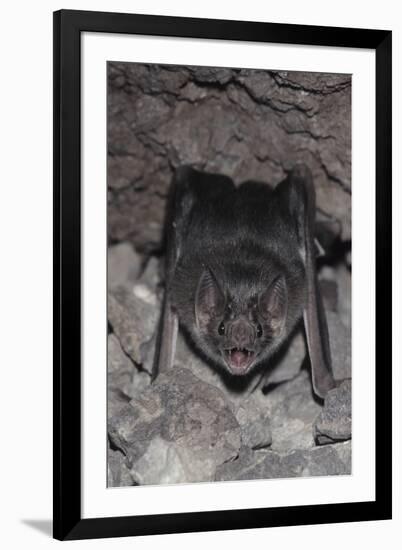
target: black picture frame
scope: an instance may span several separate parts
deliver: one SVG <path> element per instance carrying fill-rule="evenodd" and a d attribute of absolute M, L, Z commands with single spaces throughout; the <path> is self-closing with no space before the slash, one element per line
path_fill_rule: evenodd
<path fill-rule="evenodd" d="M 60 540 L 251 528 L 390 519 L 392 514 L 391 333 L 391 250 L 392 246 L 391 221 L 391 148 L 392 130 L 391 107 L 391 76 L 392 36 L 391 31 L 204 19 L 62 10 L 54 13 L 54 509 L 53 536 Z M 80 39 L 83 32 L 138 34 L 144 35 L 261 42 L 375 49 L 376 68 L 376 289 L 381 288 L 381 292 L 376 291 L 376 496 L 374 501 L 336 504 L 314 505 L 172 514 L 82 519 L 81 510 L 81 202 L 80 172 L 81 168 L 81 104 L 81 54 Z"/>

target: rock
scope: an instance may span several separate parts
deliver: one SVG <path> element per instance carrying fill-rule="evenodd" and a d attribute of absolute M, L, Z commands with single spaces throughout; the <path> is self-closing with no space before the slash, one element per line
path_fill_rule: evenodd
<path fill-rule="evenodd" d="M 341 380 L 351 378 L 351 330 L 345 327 L 341 320 L 339 315 L 333 312 L 327 310 L 326 313 L 329 335 L 331 352 L 333 373 L 336 380 Z"/>
<path fill-rule="evenodd" d="M 132 361 L 124 352 L 117 337 L 113 334 L 108 335 L 108 390 L 118 390 L 130 398 L 141 392 L 150 385 L 151 378 L 148 372 L 139 369 L 134 365 Z M 117 396 L 115 391 L 110 397 L 117 401 L 121 401 Z"/>
<path fill-rule="evenodd" d="M 336 276 L 339 290 L 338 295 L 338 309 L 340 318 L 344 326 L 348 329 L 350 334 L 351 328 L 351 308 L 352 304 L 351 291 L 351 272 L 346 266 L 341 263 L 337 268 L 336 272 Z"/>
<path fill-rule="evenodd" d="M 314 427 L 315 439 L 318 444 L 331 443 L 335 441 L 346 440 L 351 438 L 351 380 L 345 380 L 340 386 L 328 392 L 325 398 L 324 407 L 316 420 Z"/>
<path fill-rule="evenodd" d="M 141 349 L 143 356 L 143 360 L 141 366 L 144 371 L 149 375 L 152 376 L 156 347 L 156 334 L 154 334 L 150 341 L 142 345 Z"/>
<path fill-rule="evenodd" d="M 144 392 L 144 397 L 142 401 L 138 400 L 136 406 L 134 407 L 127 403 L 118 410 L 118 413 L 108 418 L 108 434 L 111 441 L 115 447 L 132 460 L 138 459 L 146 450 L 152 438 L 157 436 L 160 428 L 160 418 L 163 413 L 158 396 L 153 397 Z"/>
<path fill-rule="evenodd" d="M 286 383 L 282 384 L 274 389 L 265 396 L 267 412 L 270 418 L 272 437 L 272 449 L 280 452 L 289 451 L 295 449 L 307 449 L 314 446 L 313 428 L 314 422 L 321 409 L 321 407 L 314 398 L 311 385 L 310 373 L 303 371 L 295 379 Z"/>
<path fill-rule="evenodd" d="M 141 369 L 135 371 L 132 383 L 132 390 L 129 395 L 133 397 L 136 395 L 140 395 L 144 390 L 150 386 L 152 380 L 150 372 L 152 371 L 145 370 L 141 368 Z"/>
<path fill-rule="evenodd" d="M 158 287 L 161 283 L 160 268 L 160 263 L 159 259 L 152 255 L 148 260 L 145 269 L 136 283 L 147 286 L 153 294 L 156 294 Z"/>
<path fill-rule="evenodd" d="M 350 472 L 350 446 L 339 446 L 339 441 L 350 438 L 350 383 L 348 404 L 347 382 L 329 393 L 324 407 L 314 398 L 309 370 L 302 369 L 306 353 L 303 331 L 299 330 L 265 372 L 261 369 L 246 379 L 232 376 L 207 364 L 188 346 L 184 337 L 179 333 L 174 369 L 168 373 L 161 373 L 155 383 L 150 386 L 150 376 L 154 355 L 156 329 L 160 308 L 159 260 L 151 257 L 142 275 L 128 286 L 113 287 L 109 292 L 108 317 L 113 333 L 108 335 L 108 433 L 116 454 L 109 453 L 108 485 L 183 483 L 219 479 L 256 479 L 262 477 L 288 477 L 312 475 L 333 475 Z M 350 377 L 350 331 L 343 324 L 339 313 L 326 309 L 335 377 L 339 379 Z M 339 269 L 325 268 L 322 272 L 329 283 L 336 287 Z M 317 453 L 316 442 L 323 450 Z"/>
<path fill-rule="evenodd" d="M 284 178 L 287 171 L 298 161 L 307 162 L 313 172 L 319 208 L 329 214 L 326 219 L 336 221 L 320 230 L 324 240 L 332 239 L 335 231 L 343 241 L 351 238 L 351 75 L 261 70 L 169 66 L 114 62 L 108 64 L 108 223 L 109 240 L 131 240 L 139 252 L 160 251 L 168 190 L 174 169 L 181 164 L 201 165 L 205 170 L 228 174 L 237 183 L 251 178 L 274 185 Z"/>
<path fill-rule="evenodd" d="M 108 247 L 108 286 L 110 290 L 119 286 L 123 286 L 131 290 L 132 287 L 139 274 L 141 266 L 141 258 L 135 251 L 130 243 L 126 242 L 121 242 L 121 243 Z"/>
<path fill-rule="evenodd" d="M 329 215 L 325 212 L 317 208 L 316 214 L 315 225 L 315 236 L 323 250 L 325 254 L 340 236 L 342 230 L 342 226 L 341 222 L 337 219 Z"/>
<path fill-rule="evenodd" d="M 176 364 L 191 371 L 196 377 L 217 388 L 224 393 L 228 403 L 236 417 L 241 429 L 241 438 L 243 443 L 253 448 L 261 448 L 270 445 L 271 441 L 270 419 L 268 413 L 268 409 L 260 390 L 251 391 L 255 384 L 255 379 L 243 380 L 231 377 L 207 364 L 188 347 L 183 336 L 179 334 L 177 346 Z"/>
<path fill-rule="evenodd" d="M 156 330 L 157 323 L 159 316 L 159 307 L 156 306 L 156 298 L 153 303 L 149 298 L 149 294 L 145 296 L 137 293 L 131 293 L 123 287 L 119 287 L 110 291 L 108 295 L 108 319 L 125 353 L 137 364 L 141 365 L 144 361 L 146 354 L 146 346 L 152 339 Z"/>
<path fill-rule="evenodd" d="M 305 372 L 298 376 L 305 354 L 304 339 L 300 331 L 280 358 L 277 365 L 265 375 L 263 383 L 258 383 L 261 373 L 247 379 L 234 378 L 207 364 L 190 349 L 180 334 L 178 340 L 176 358 L 176 364 L 188 369 L 201 379 L 218 388 L 224 393 L 241 427 L 243 444 L 255 448 L 261 448 L 273 444 L 276 449 L 301 448 L 314 446 L 312 431 L 313 423 L 321 408 L 313 398 L 309 375 Z M 261 391 L 260 386 L 266 386 L 266 380 L 278 384 L 290 378 L 298 380 L 295 385 L 281 384 L 265 395 Z"/>
<path fill-rule="evenodd" d="M 276 358 L 265 368 L 260 368 L 246 377 L 233 377 L 223 369 L 216 368 L 208 364 L 199 357 L 190 347 L 181 333 L 179 333 L 178 337 L 175 361 L 179 365 L 189 369 L 197 376 L 203 380 L 227 392 L 231 400 L 235 403 L 243 401 L 258 386 L 263 387 L 273 384 L 277 384 L 295 378 L 299 373 L 306 354 L 306 347 L 302 331 L 300 328 L 295 334 L 290 342 Z"/>
<path fill-rule="evenodd" d="M 161 373 L 154 384 L 137 396 L 117 415 L 109 420 L 108 429 L 110 437 L 114 445 L 126 454 L 130 463 L 130 473 L 138 484 L 180 483 L 213 480 L 218 465 L 237 456 L 240 445 L 240 427 L 222 392 L 196 378 L 189 370 L 176 367 L 167 373 Z"/>
<path fill-rule="evenodd" d="M 114 487 L 129 486 L 136 485 L 132 477 L 126 464 L 125 459 L 122 453 L 118 451 L 112 450 L 109 446 L 108 451 L 108 487 Z"/>
<path fill-rule="evenodd" d="M 108 387 L 107 396 L 108 400 L 107 407 L 107 412 L 108 418 L 112 418 L 112 417 L 120 415 L 130 400 L 130 397 L 120 389 L 113 387 Z"/>
<path fill-rule="evenodd" d="M 215 480 L 221 481 L 302 477 L 309 477 L 335 475 L 346 475 L 351 473 L 351 442 L 345 442 L 320 447 L 316 447 L 306 450 L 296 450 L 283 454 L 271 450 L 253 451 L 243 447 L 237 459 L 223 464 L 217 468 Z"/>
<path fill-rule="evenodd" d="M 198 67 L 188 67 L 194 81 L 198 83 L 204 84 L 208 83 L 217 84 L 222 86 L 227 83 L 232 77 L 232 69 L 223 68 L 207 67 L 200 66 Z"/>
<path fill-rule="evenodd" d="M 294 335 L 289 343 L 278 356 L 268 368 L 264 379 L 263 386 L 266 386 L 270 384 L 278 384 L 292 379 L 296 377 L 300 371 L 306 355 L 306 346 L 302 328 L 300 327 Z"/>
<path fill-rule="evenodd" d="M 135 368 L 132 362 L 123 351 L 119 341 L 114 334 L 108 334 L 108 388 L 117 388 L 126 394 L 131 396 L 134 371 Z"/>
<path fill-rule="evenodd" d="M 189 370 L 198 378 L 222 391 L 229 398 L 231 403 L 235 404 L 240 401 L 243 401 L 253 386 L 253 378 L 234 377 L 222 369 L 213 367 L 212 365 L 206 363 L 188 344 L 183 334 L 179 331 L 177 342 L 175 358 L 175 365 Z"/>
<path fill-rule="evenodd" d="M 149 331 L 149 338 L 141 344 L 141 353 L 142 359 L 141 366 L 148 374 L 152 374 L 155 355 L 155 350 L 157 333 L 160 316 L 161 303 L 156 294 L 156 288 L 153 288 L 141 277 L 133 288 L 133 293 L 135 297 L 149 305 L 152 309 L 154 313 L 156 321 L 154 325 L 152 335 Z"/>
<path fill-rule="evenodd" d="M 322 265 L 318 270 L 318 275 L 319 285 L 324 304 L 325 310 L 329 310 L 334 312 L 338 312 L 338 305 L 339 301 L 338 290 L 337 271 L 334 267 L 327 265 Z"/>
<path fill-rule="evenodd" d="M 236 418 L 239 424 L 241 431 L 241 438 L 242 444 L 253 449 L 258 449 L 268 447 L 272 442 L 272 437 L 270 425 L 270 419 L 267 407 L 261 407 L 259 403 L 252 394 L 249 398 L 240 403 L 236 411 Z"/>
<path fill-rule="evenodd" d="M 331 280 L 324 279 L 320 281 L 320 288 L 324 303 L 324 306 L 327 311 L 329 310 L 336 313 L 338 306 L 338 286 L 336 282 Z"/>
<path fill-rule="evenodd" d="M 176 359 L 176 364 L 188 369 L 199 378 L 221 390 L 225 395 L 241 427 L 243 444 L 253 448 L 267 447 L 270 443 L 276 450 L 285 450 L 299 448 L 308 448 L 314 446 L 313 427 L 314 422 L 322 407 L 315 400 L 312 392 L 310 374 L 304 371 L 295 376 L 293 380 L 278 385 L 264 395 L 258 387 L 252 391 L 256 384 L 256 379 L 245 381 L 243 387 L 241 379 L 225 376 L 223 372 L 216 370 L 204 362 L 190 350 L 182 336 L 179 335 Z M 299 372 L 305 348 L 301 334 L 299 334 L 298 343 L 299 351 L 288 350 L 282 360 L 282 364 L 286 365 L 285 357 L 294 357 L 295 372 Z"/>
<path fill-rule="evenodd" d="M 144 302 L 150 306 L 154 309 L 159 311 L 160 304 L 154 291 L 147 285 L 141 282 L 138 282 L 134 284 L 132 291 L 135 297 Z"/>
<path fill-rule="evenodd" d="M 253 379 L 244 381 L 244 387 L 241 380 L 231 378 L 223 373 L 206 364 L 188 348 L 181 335 L 178 340 L 178 346 L 177 363 L 192 371 L 197 377 L 214 386 L 224 393 L 230 407 L 239 423 L 241 431 L 241 438 L 243 443 L 253 448 L 259 448 L 268 446 L 271 442 L 270 420 L 267 411 L 267 407 L 261 406 L 260 399 L 260 390 L 251 393 L 251 388 L 253 388 Z M 262 401 L 265 398 L 261 396 Z"/>
<path fill-rule="evenodd" d="M 191 482 L 198 480 L 190 477 L 191 473 L 187 471 L 187 467 L 186 463 L 187 457 L 182 455 L 176 443 L 168 441 L 158 436 L 151 440 L 146 450 L 138 460 L 132 465 L 131 472 L 140 485 L 155 485 Z M 195 472 L 196 476 L 200 474 L 200 472 Z M 197 481 L 204 481 L 202 478 Z"/>

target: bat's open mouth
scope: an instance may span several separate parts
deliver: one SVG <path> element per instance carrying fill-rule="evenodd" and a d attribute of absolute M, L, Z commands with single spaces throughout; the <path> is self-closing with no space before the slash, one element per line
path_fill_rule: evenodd
<path fill-rule="evenodd" d="M 231 372 L 239 375 L 246 374 L 254 360 L 255 356 L 255 352 L 244 348 L 233 348 L 225 350 L 225 358 Z"/>

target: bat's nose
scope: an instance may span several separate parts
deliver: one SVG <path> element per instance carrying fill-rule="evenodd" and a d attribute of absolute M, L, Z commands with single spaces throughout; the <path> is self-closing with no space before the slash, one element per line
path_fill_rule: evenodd
<path fill-rule="evenodd" d="M 243 319 L 240 319 L 233 322 L 230 328 L 230 337 L 233 342 L 237 347 L 241 348 L 245 348 L 253 342 L 253 335 L 254 333 L 252 325 Z"/>

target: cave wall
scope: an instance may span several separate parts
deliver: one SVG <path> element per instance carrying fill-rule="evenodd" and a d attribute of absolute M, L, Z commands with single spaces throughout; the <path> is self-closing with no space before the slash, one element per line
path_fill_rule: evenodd
<path fill-rule="evenodd" d="M 316 187 L 318 207 L 339 221 L 340 238 L 346 242 L 351 237 L 351 75 L 278 71 L 274 70 L 234 69 L 108 62 L 108 242 L 130 241 L 140 253 L 160 250 L 167 192 L 175 168 L 182 164 L 191 164 L 199 168 L 229 175 L 238 183 L 247 179 L 256 179 L 272 184 L 278 183 L 298 160 L 305 162 L 312 170 Z"/>

